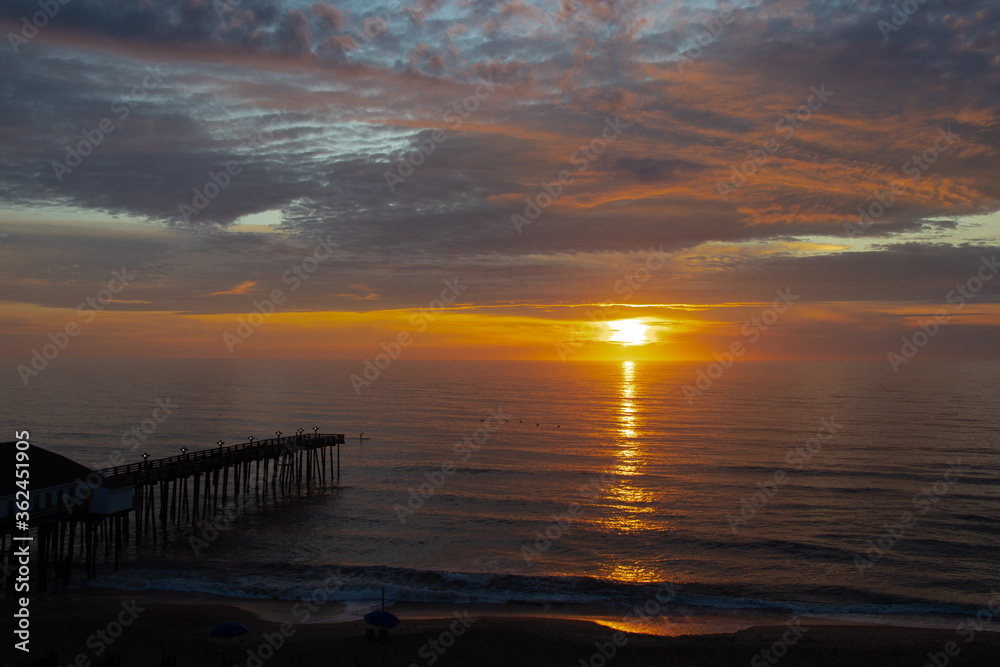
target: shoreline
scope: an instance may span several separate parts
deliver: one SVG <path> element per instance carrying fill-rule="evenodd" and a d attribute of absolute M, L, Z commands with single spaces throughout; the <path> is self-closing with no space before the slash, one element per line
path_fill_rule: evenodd
<path fill-rule="evenodd" d="M 383 650 L 389 665 L 581 665 L 600 667 L 602 652 L 610 664 L 660 664 L 670 659 L 686 665 L 748 664 L 763 651 L 782 652 L 782 665 L 920 665 L 952 643 L 959 653 L 948 664 L 986 664 L 1000 652 L 1000 632 L 979 632 L 972 643 L 965 643 L 954 629 L 910 627 L 807 617 L 751 626 L 731 632 L 666 635 L 630 633 L 591 618 L 569 618 L 537 609 L 533 615 L 522 605 L 395 605 L 390 608 L 403 620 L 386 641 L 370 641 L 364 620 L 331 621 L 317 614 L 306 619 L 289 615 L 294 600 L 248 600 L 174 592 L 79 588 L 39 594 L 32 601 L 32 661 L 44 657 L 46 647 L 57 651 L 62 665 L 102 665 L 109 649 L 121 655 L 121 667 L 159 663 L 163 655 L 172 654 L 180 665 L 220 665 L 229 642 L 209 636 L 210 628 L 225 621 L 241 621 L 250 633 L 231 642 L 241 666 L 293 665 L 305 667 L 324 665 L 380 664 Z M 30 664 L 8 642 L 0 653 L 3 664 Z"/>
<path fill-rule="evenodd" d="M 673 602 L 666 611 L 629 619 L 626 612 L 612 613 L 605 607 L 585 604 L 525 602 L 490 603 L 486 602 L 422 602 L 396 601 L 388 599 L 385 609 L 402 618 L 421 620 L 445 618 L 456 610 L 465 610 L 485 618 L 531 618 L 590 622 L 635 634 L 646 634 L 667 637 L 730 634 L 762 626 L 778 625 L 793 617 L 805 620 L 812 626 L 869 626 L 951 631 L 966 617 L 925 614 L 890 615 L 828 615 L 804 614 L 796 616 L 787 611 L 745 608 L 721 609 Z M 355 599 L 341 600 L 333 598 L 318 603 L 318 608 L 310 610 L 308 620 L 301 621 L 303 612 L 297 614 L 293 611 L 299 599 L 235 597 L 217 593 L 160 589 L 125 589 L 94 585 L 75 585 L 67 589 L 59 588 L 33 595 L 35 600 L 48 604 L 75 603 L 86 601 L 124 600 L 139 597 L 158 604 L 232 607 L 243 611 L 264 622 L 279 623 L 289 621 L 307 625 L 348 623 L 359 619 L 378 605 L 378 600 Z"/>

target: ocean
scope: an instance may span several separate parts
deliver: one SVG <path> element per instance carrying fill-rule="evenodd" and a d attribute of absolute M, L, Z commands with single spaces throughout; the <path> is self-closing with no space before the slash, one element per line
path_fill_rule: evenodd
<path fill-rule="evenodd" d="M 103 565 L 98 582 L 74 585 L 223 595 L 247 600 L 298 600 L 337 576 L 337 603 L 316 620 L 355 618 L 385 593 L 388 605 L 414 610 L 423 605 L 474 604 L 580 618 L 662 634 L 730 630 L 789 615 L 947 627 L 985 606 L 1000 583 L 996 566 L 1000 545 L 1000 363 L 914 363 L 893 374 L 887 363 L 739 362 L 695 386 L 706 363 L 599 362 L 395 361 L 372 383 L 355 392 L 349 377 L 365 370 L 358 361 L 194 360 L 57 360 L 26 388 L 7 359 L 2 377 L 3 430 L 29 430 L 32 443 L 101 469 L 120 456 L 129 461 L 175 455 L 182 446 L 193 450 L 297 431 L 346 434 L 340 486 L 241 509 L 206 536 L 203 528 L 132 546 L 119 572 Z"/>

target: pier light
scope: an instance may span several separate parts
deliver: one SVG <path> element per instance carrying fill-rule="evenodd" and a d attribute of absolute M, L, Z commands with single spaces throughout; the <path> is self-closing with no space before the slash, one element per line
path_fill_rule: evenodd
<path fill-rule="evenodd" d="M 224 441 L 220 440 L 216 442 L 218 443 L 220 453 L 221 455 L 222 448 L 224 444 Z"/>
<path fill-rule="evenodd" d="M 314 433 L 314 437 L 318 436 L 318 427 L 313 427 Z"/>
<path fill-rule="evenodd" d="M 148 453 L 142 453 L 144 467 L 147 462 L 148 458 Z"/>
<path fill-rule="evenodd" d="M 301 437 L 302 433 L 303 433 L 304 429 L 300 428 L 297 431 L 298 436 Z"/>
<path fill-rule="evenodd" d="M 249 440 L 251 447 L 254 439 L 254 438 L 252 435 L 247 437 Z"/>
<path fill-rule="evenodd" d="M 275 433 L 278 439 L 280 440 L 281 435 L 281 431 L 276 431 Z"/>
<path fill-rule="evenodd" d="M 182 456 L 186 457 L 186 452 L 189 450 L 185 447 L 181 447 L 180 450 L 182 454 Z"/>

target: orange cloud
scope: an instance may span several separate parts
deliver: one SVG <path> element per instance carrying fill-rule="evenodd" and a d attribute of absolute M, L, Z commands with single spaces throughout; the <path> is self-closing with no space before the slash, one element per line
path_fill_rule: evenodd
<path fill-rule="evenodd" d="M 254 281 L 247 281 L 229 290 L 215 292 L 208 295 L 209 296 L 232 295 L 241 295 L 249 293 L 256 284 Z"/>

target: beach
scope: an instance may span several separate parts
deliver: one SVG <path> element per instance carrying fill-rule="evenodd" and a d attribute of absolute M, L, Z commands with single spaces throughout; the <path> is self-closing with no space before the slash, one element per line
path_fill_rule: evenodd
<path fill-rule="evenodd" d="M 370 640 L 364 620 L 336 623 L 282 623 L 280 610 L 290 606 L 276 600 L 267 614 L 268 602 L 251 612 L 244 601 L 202 596 L 165 596 L 160 593 L 95 592 L 90 590 L 45 593 L 32 602 L 32 661 L 55 650 L 62 665 L 101 665 L 111 652 L 120 654 L 121 666 L 159 665 L 164 655 L 173 655 L 177 665 L 216 667 L 225 663 L 230 640 L 210 637 L 210 628 L 226 620 L 245 624 L 250 632 L 232 640 L 233 663 L 250 667 L 273 666 L 381 665 L 384 651 L 386 665 L 574 666 L 587 665 L 759 665 L 918 666 L 929 662 L 932 653 L 949 665 L 990 665 L 1000 651 L 1000 634 L 980 631 L 968 644 L 955 630 L 844 623 L 804 618 L 787 624 L 753 627 L 733 633 L 673 636 L 624 633 L 595 622 L 552 617 L 476 616 L 456 604 L 452 613 L 437 618 L 403 619 L 386 641 Z M 30 664 L 5 645 L 2 664 Z M 128 623 L 118 630 L 117 621 Z"/>

